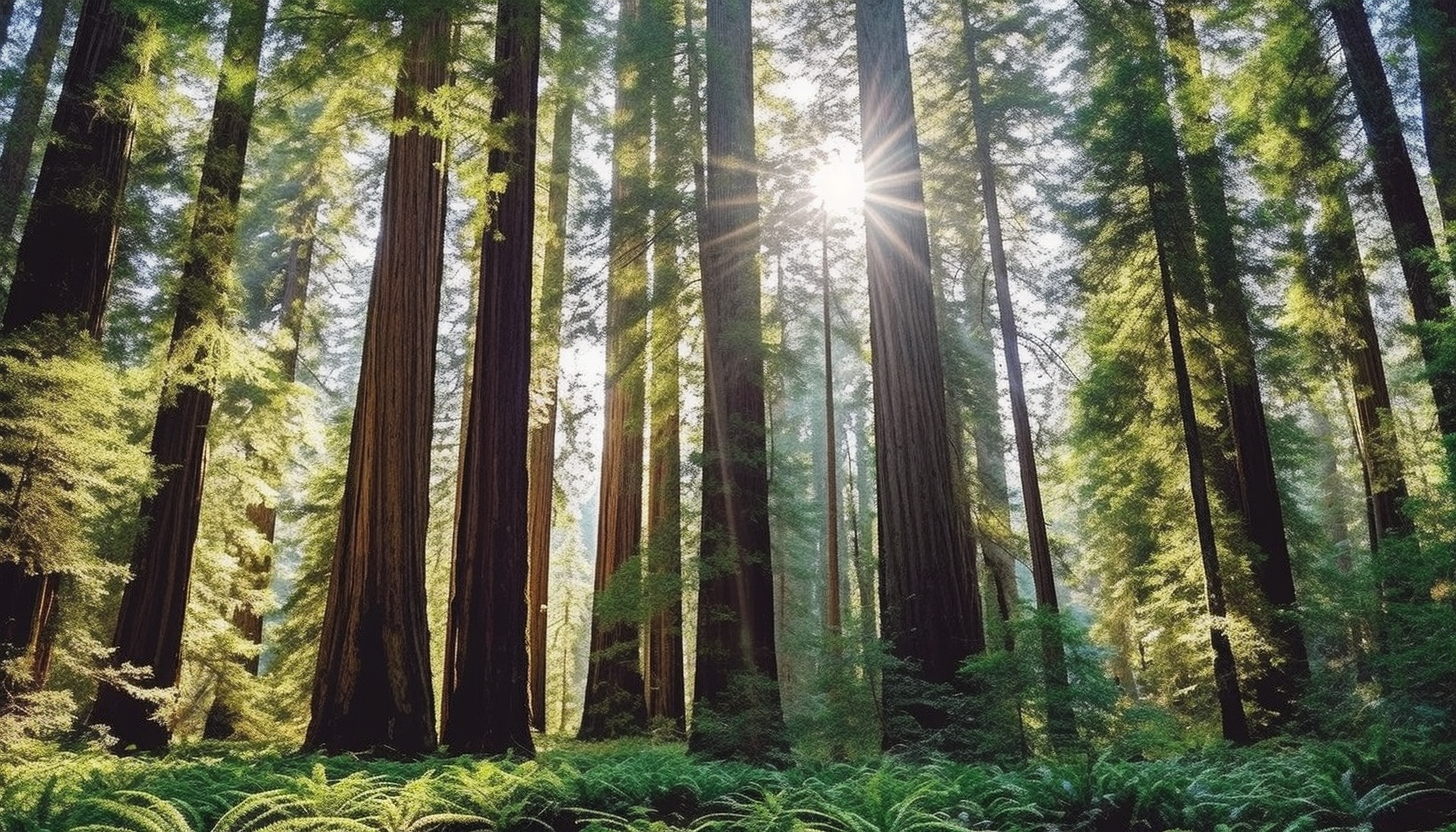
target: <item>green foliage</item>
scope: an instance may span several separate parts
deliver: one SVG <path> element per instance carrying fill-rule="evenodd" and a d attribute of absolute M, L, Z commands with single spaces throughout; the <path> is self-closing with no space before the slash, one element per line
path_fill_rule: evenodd
<path fill-rule="evenodd" d="M 444 758 L 398 763 L 239 750 L 220 758 L 214 745 L 154 760 L 53 752 L 25 761 L 0 757 L 0 830 L 78 829 L 159 832 L 290 832 L 294 830 L 485 830 L 570 829 L 715 832 L 722 830 L 834 830 L 838 832 L 931 832 L 935 830 L 1248 830 L 1385 829 L 1435 829 L 1456 819 L 1452 747 L 1428 748 L 1372 736 L 1365 746 L 1331 743 L 1245 749 L 1209 748 L 1159 760 L 1123 760 L 1091 756 L 1005 767 L 928 758 L 916 763 L 888 757 L 862 764 L 812 764 L 774 771 L 740 763 L 695 761 L 678 746 L 628 742 L 547 749 L 537 761 L 517 763 Z M 1444 755 L 1446 764 L 1417 770 L 1429 754 Z"/>

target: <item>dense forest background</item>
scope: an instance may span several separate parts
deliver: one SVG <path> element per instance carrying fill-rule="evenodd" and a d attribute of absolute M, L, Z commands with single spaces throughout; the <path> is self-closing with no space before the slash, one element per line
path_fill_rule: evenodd
<path fill-rule="evenodd" d="M 336 807 L 433 791 L 459 812 L 419 809 L 420 824 L 510 826 L 530 814 L 554 825 L 743 827 L 778 794 L 785 828 L 1031 828 L 1055 815 L 1139 828 L 1234 826 L 1241 808 L 1193 795 L 1240 790 L 1270 813 L 1244 823 L 1300 829 L 1381 821 L 1435 829 L 1456 811 L 1456 339 L 1449 298 L 1456 216 L 1456 6 L 1449 0 L 788 1 L 604 0 L 0 0 L 0 298 L 0 791 L 22 829 L 155 822 L 166 828 L 262 828 L 278 792 Z M 217 754 L 254 786 L 172 815 L 198 754 Z M 418 759 L 439 752 L 503 757 L 441 774 Z M 1013 792 L 1057 803 L 1017 814 Z M 152 764 L 108 756 L 175 749 Z"/>

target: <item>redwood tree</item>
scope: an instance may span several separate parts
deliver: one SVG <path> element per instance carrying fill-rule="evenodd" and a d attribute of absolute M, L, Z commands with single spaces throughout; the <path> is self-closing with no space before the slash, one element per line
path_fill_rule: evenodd
<path fill-rule="evenodd" d="M 444 247 L 445 185 L 443 146 L 427 98 L 448 83 L 451 14 L 439 9 L 414 12 L 405 23 L 406 43 L 392 113 L 401 130 L 390 137 L 381 215 L 341 518 L 335 547 L 305 746 L 333 751 L 371 751 L 411 754 L 434 750 L 436 739 L 425 602 L 424 553 L 428 513 L 429 461 L 433 418 L 435 348 Z"/>
<path fill-rule="evenodd" d="M 559 85 L 552 131 L 545 233 L 538 316 L 534 332 L 532 371 L 537 387 L 535 395 L 543 400 L 543 412 L 533 413 L 528 435 L 528 473 L 527 528 L 528 543 L 527 634 L 532 727 L 545 732 L 547 629 L 551 539 L 563 297 L 565 288 L 566 228 L 573 146 L 573 125 L 580 98 L 581 70 L 579 55 L 583 38 L 582 3 L 576 2 L 564 6 L 557 53 Z"/>
<path fill-rule="evenodd" d="M 882 628 L 893 656 L 908 663 L 907 671 L 930 683 L 952 683 L 963 660 L 985 649 L 972 538 L 965 529 L 968 519 L 955 497 L 955 463 L 949 430 L 930 270 L 929 249 L 902 0 L 864 0 L 855 4 L 866 193 L 866 220 L 880 536 L 880 596 Z M 947 715 L 936 707 L 914 714 L 925 729 L 942 727 Z M 903 739 L 891 728 L 883 739 L 889 746 Z M 905 705 L 886 701 L 886 709 L 892 713 Z"/>
<path fill-rule="evenodd" d="M 689 748 L 714 756 L 762 759 L 780 753 L 785 743 L 777 677 L 770 550 L 762 320 L 759 265 L 759 206 L 754 125 L 751 12 L 750 0 L 708 0 L 706 27 L 706 177 L 699 237 L 704 323 L 705 382 L 702 520 L 693 719 Z"/>
<path fill-rule="evenodd" d="M 20 88 L 4 136 L 4 147 L 0 154 L 0 250 L 7 250 L 18 215 L 24 191 L 67 10 L 71 3 L 67 0 L 43 0 L 30 46 L 24 61 Z"/>
<path fill-rule="evenodd" d="M 1446 440 L 1448 473 L 1456 466 L 1456 439 L 1449 438 L 1456 433 L 1456 362 L 1452 362 L 1446 340 L 1438 330 L 1447 323 L 1451 302 L 1440 273 L 1433 233 L 1388 82 L 1362 0 L 1332 0 L 1326 5 L 1333 19 L 1345 59 L 1356 104 L 1371 153 L 1376 182 L 1389 220 L 1393 239 L 1415 318 L 1419 342 L 1436 408 L 1437 426 Z"/>
<path fill-rule="evenodd" d="M 139 518 L 141 531 L 132 548 L 131 579 L 123 593 L 111 658 L 113 668 L 128 664 L 149 669 L 147 675 L 130 683 L 145 689 L 170 688 L 178 682 L 183 627 L 202 495 L 208 427 L 219 369 L 212 343 L 230 324 L 233 283 L 230 272 L 235 246 L 237 219 L 267 13 L 267 0 L 232 0 L 220 78 L 189 241 L 185 252 L 161 404 L 155 422 L 150 451 L 158 481 L 157 489 L 142 501 Z M 170 728 L 155 718 L 159 703 L 120 685 L 103 681 L 87 722 L 109 726 L 121 749 L 157 750 L 169 744 Z"/>
<path fill-rule="evenodd" d="M 651 123 L 650 90 L 643 75 L 647 60 L 642 35 L 642 0 L 620 0 L 615 60 L 616 96 L 613 127 L 612 200 L 606 307 L 606 370 L 605 411 L 590 657 L 580 738 L 600 739 L 641 730 L 646 724 L 644 682 L 639 665 L 636 597 L 640 575 L 640 541 L 643 525 L 643 481 L 648 228 L 647 195 Z"/>
<path fill-rule="evenodd" d="M 122 204 L 135 129 L 132 101 L 127 97 L 104 94 L 114 82 L 135 78 L 142 70 L 129 53 L 141 31 L 141 23 L 128 6 L 116 7 L 111 0 L 87 0 L 82 8 L 35 191 L 22 235 L 4 315 L 0 320 L 0 335 L 17 335 L 51 317 L 65 331 L 81 331 L 99 340 L 114 263 Z M 0 562 L 0 661 L 32 654 L 45 655 L 49 623 L 57 607 L 58 577 L 37 552 L 28 559 Z M 44 683 L 46 662 L 35 661 L 30 685 Z M 0 498 L 9 503 L 16 499 L 12 484 L 0 490 Z M 4 684 L 1 705 L 8 705 L 10 684 Z"/>
<path fill-rule="evenodd" d="M 529 719 L 526 613 L 527 561 L 527 429 L 529 420 L 531 299 L 535 205 L 535 168 L 541 11 L 540 0 L 500 0 L 495 27 L 495 91 L 490 120 L 507 128 L 506 145 L 490 150 L 488 170 L 507 177 L 481 241 L 480 296 L 462 466 L 446 645 L 441 740 L 454 753 L 534 755 Z"/>

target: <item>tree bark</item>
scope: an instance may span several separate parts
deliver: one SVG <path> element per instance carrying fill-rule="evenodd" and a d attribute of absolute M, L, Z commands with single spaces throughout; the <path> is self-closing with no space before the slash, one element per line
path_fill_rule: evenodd
<path fill-rule="evenodd" d="M 763 336 L 759 265 L 759 204 L 754 123 L 751 0 L 708 0 L 706 27 L 706 185 L 699 244 L 704 312 L 705 406 L 702 537 L 699 571 L 698 635 L 691 749 L 717 757 L 772 758 L 786 747 L 778 688 L 769 521 Z M 709 724 L 710 714 L 736 716 L 732 723 Z"/>
<path fill-rule="evenodd" d="M 1411 21 L 1416 43 L 1422 110 L 1423 132 L 1428 160 L 1442 217 L 1448 227 L 1456 223 L 1456 0 L 1410 0 Z M 1448 232 L 1447 246 L 1451 245 Z"/>
<path fill-rule="evenodd" d="M 1250 742 L 1250 732 L 1242 702 L 1236 665 L 1226 627 L 1227 611 L 1223 593 L 1219 559 L 1214 534 L 1203 456 L 1188 367 L 1179 324 L 1172 266 L 1164 245 L 1165 233 L 1155 228 L 1164 311 L 1174 371 L 1180 417 L 1189 465 L 1190 489 L 1194 508 L 1204 579 L 1206 605 L 1210 619 L 1209 634 L 1213 657 L 1213 671 L 1224 739 L 1237 744 Z M 1160 185 L 1151 167 L 1144 167 L 1151 201 L 1157 201 Z"/>
<path fill-rule="evenodd" d="M 1209 278 L 1211 308 L 1220 343 L 1239 498 L 1233 507 L 1242 520 L 1244 533 L 1252 546 L 1250 565 L 1256 586 L 1268 608 L 1270 619 L 1264 628 L 1275 655 L 1268 666 L 1261 666 L 1253 679 L 1254 699 L 1271 715 L 1273 728 L 1287 727 L 1297 714 L 1299 700 L 1309 682 L 1309 660 L 1297 608 L 1293 571 L 1257 369 L 1247 301 L 1240 277 L 1242 272 L 1226 195 L 1226 179 L 1216 143 L 1216 129 L 1211 114 L 1211 97 L 1201 67 L 1201 52 L 1187 0 L 1170 0 L 1162 5 L 1168 35 L 1167 49 L 1173 71 L 1175 100 L 1181 114 L 1182 142 L 1186 156 L 1192 206 Z"/>
<path fill-rule="evenodd" d="M 1371 153 L 1377 184 L 1385 207 L 1417 325 L 1417 334 L 1436 408 L 1437 424 L 1444 438 L 1456 433 L 1456 364 L 1451 361 L 1439 330 L 1446 321 L 1451 303 L 1440 274 L 1432 230 L 1389 87 L 1362 0 L 1332 0 L 1328 4 L 1345 57 L 1356 104 Z M 1455 440 L 1442 439 L 1447 451 L 1447 471 L 1456 472 Z"/>
<path fill-rule="evenodd" d="M 390 137 L 383 205 L 339 533 L 335 548 L 305 747 L 333 751 L 366 751 L 410 755 L 434 750 L 436 742 L 424 588 L 424 553 L 429 505 L 429 455 L 433 418 L 435 348 L 444 245 L 445 193 L 443 142 L 434 132 L 414 127 Z M 444 11 L 407 22 L 408 39 L 392 110 L 397 124 L 431 124 L 434 120 L 422 99 L 447 85 L 452 19 Z"/>
<path fill-rule="evenodd" d="M 667 0 L 644 0 L 643 16 L 649 42 L 659 45 L 649 70 L 653 97 L 653 226 L 652 259 L 653 282 L 650 336 L 651 373 L 648 478 L 646 587 L 649 613 L 644 659 L 648 719 L 667 720 L 678 733 L 686 730 L 686 708 L 682 634 L 681 443 L 681 365 L 678 352 L 683 325 L 681 311 L 682 277 L 678 263 L 682 201 L 679 187 L 687 168 L 686 139 L 683 120 L 678 114 L 677 83 L 674 70 L 675 49 L 663 48 L 676 42 L 672 3 Z"/>
<path fill-rule="evenodd" d="M 4 149 L 0 153 L 0 245 L 7 249 L 13 233 L 23 198 L 40 123 L 70 0 L 43 0 L 33 37 L 24 62 L 21 84 L 4 137 Z"/>
<path fill-rule="evenodd" d="M 135 128 L 132 101 L 103 94 L 113 83 L 129 81 L 141 72 L 129 53 L 143 26 L 133 13 L 109 0 L 85 0 L 52 125 L 52 138 L 46 150 L 18 251 L 16 267 L 0 332 L 13 332 L 50 314 L 100 339 L 115 256 L 120 217 Z"/>
<path fill-rule="evenodd" d="M 534 333 L 532 370 L 538 386 L 535 395 L 544 410 L 534 416 L 528 432 L 528 501 L 527 510 L 529 571 L 527 597 L 527 632 L 532 724 L 536 731 L 546 731 L 547 637 L 550 561 L 562 316 L 565 283 L 566 229 L 574 139 L 573 124 L 580 97 L 581 72 L 574 59 L 581 47 L 584 28 L 576 5 L 571 5 L 561 21 L 558 72 L 562 78 L 556 112 L 553 119 L 547 205 L 547 224 L 543 260 L 538 318 Z"/>
<path fill-rule="evenodd" d="M 642 37 L 641 0 L 621 0 L 616 59 L 617 98 L 613 130 L 613 185 L 607 293 L 607 355 L 603 452 L 591 648 L 581 739 L 601 739 L 642 730 L 646 723 L 644 682 L 639 665 L 637 609 L 603 609 L 604 591 L 614 588 L 618 599 L 636 595 L 637 586 L 625 587 L 622 582 L 639 582 L 643 507 L 642 483 L 644 446 L 648 220 L 646 193 L 648 189 L 651 93 L 642 75 L 648 63 Z"/>
<path fill-rule="evenodd" d="M 952 683 L 963 660 L 985 649 L 972 539 L 955 493 L 955 473 L 930 275 L 930 259 L 902 0 L 864 0 L 855 6 L 866 188 L 866 220 L 880 536 L 880 599 L 883 635 L 889 640 L 891 654 L 911 665 L 907 671 L 931 683 Z M 932 709 L 916 715 L 925 728 L 935 729 L 947 716 Z M 897 744 L 903 738 L 887 731 L 886 746 Z"/>
<path fill-rule="evenodd" d="M 990 148 L 990 127 L 982 93 L 975 34 L 971 29 L 967 0 L 961 0 L 960 5 L 978 169 L 987 226 L 988 245 L 994 278 L 1017 450 L 1038 616 L 1038 626 L 1047 699 L 1047 730 L 1054 747 L 1065 749 L 1077 741 L 1077 727 L 1071 704 L 1065 649 L 1061 636 L 1058 599 L 1019 353 L 1018 332 L 1010 292 L 1008 267 L 1000 221 L 995 168 Z"/>
<path fill-rule="evenodd" d="M 131 579 L 123 592 L 111 659 L 114 669 L 129 664 L 150 670 L 136 685 L 149 689 L 172 688 L 178 681 L 186 606 L 204 482 L 208 427 L 219 369 L 209 346 L 217 332 L 230 326 L 232 282 L 230 271 L 236 244 L 237 216 L 252 120 L 267 12 L 267 0 L 232 0 L 222 68 L 202 170 L 194 220 L 184 258 L 162 398 L 153 433 L 150 451 L 159 485 L 142 503 L 138 520 L 142 530 L 132 549 Z M 109 725 L 119 748 L 152 751 L 167 747 L 171 728 L 157 719 L 158 702 L 140 697 L 126 689 L 103 681 L 87 723 Z"/>
<path fill-rule="evenodd" d="M 447 635 L 441 740 L 454 753 L 535 755 L 529 720 L 526 597 L 528 566 L 526 515 L 527 491 L 527 433 L 529 418 L 531 301 L 541 8 L 540 0 L 500 0 L 496 24 L 496 91 L 490 120 L 507 126 L 507 147 L 491 149 L 488 171 L 508 177 L 481 241 L 481 290 L 465 448 Z"/>

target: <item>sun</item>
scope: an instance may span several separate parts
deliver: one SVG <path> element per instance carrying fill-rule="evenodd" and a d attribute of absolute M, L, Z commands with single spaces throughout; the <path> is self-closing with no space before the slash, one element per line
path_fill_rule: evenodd
<path fill-rule="evenodd" d="M 856 160 L 843 154 L 837 153 L 832 155 L 826 154 L 826 159 L 813 175 L 813 189 L 816 196 L 825 209 L 832 213 L 843 213 L 861 210 L 864 197 L 864 174 L 862 165 Z"/>

